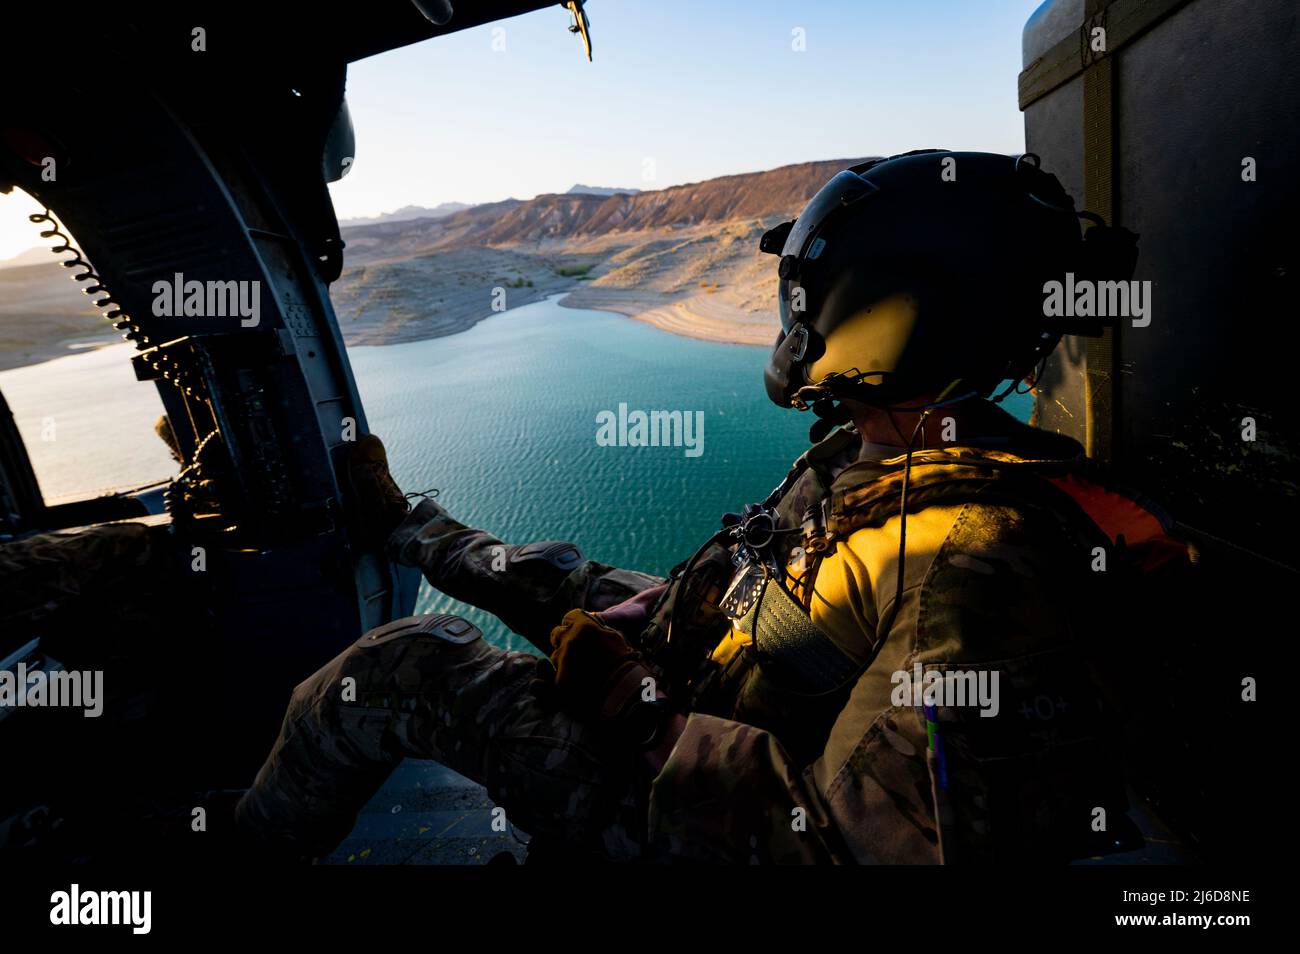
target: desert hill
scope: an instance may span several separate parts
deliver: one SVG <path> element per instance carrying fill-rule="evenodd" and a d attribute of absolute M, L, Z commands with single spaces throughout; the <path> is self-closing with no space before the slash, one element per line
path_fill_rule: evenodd
<path fill-rule="evenodd" d="M 491 314 L 492 290 L 504 287 L 510 308 L 561 291 L 572 290 L 563 304 L 617 311 L 680 334 L 739 343 L 770 344 L 776 331 L 774 260 L 758 253 L 758 239 L 766 228 L 795 216 L 810 197 L 836 172 L 861 160 L 849 159 L 805 163 L 632 194 L 598 195 L 572 192 L 479 205 L 442 218 L 383 223 L 345 229 L 345 271 L 332 290 L 345 337 L 357 343 L 380 343 L 449 334 Z"/>

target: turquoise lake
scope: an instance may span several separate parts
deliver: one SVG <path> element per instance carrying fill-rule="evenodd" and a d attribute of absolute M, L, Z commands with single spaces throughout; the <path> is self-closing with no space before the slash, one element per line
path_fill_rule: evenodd
<path fill-rule="evenodd" d="M 587 556 L 608 563 L 663 575 L 717 528 L 721 514 L 766 495 L 806 446 L 811 417 L 772 406 L 761 389 L 765 349 L 690 340 L 620 316 L 540 302 L 507 312 L 451 337 L 389 347 L 356 348 L 350 351 L 371 428 L 389 445 L 393 472 L 404 490 L 440 489 L 439 501 L 462 521 L 488 530 L 510 543 L 556 538 L 577 543 Z M 602 446 L 596 441 L 601 411 L 617 413 L 621 403 L 630 410 L 703 412 L 702 454 L 688 457 L 686 447 Z M 499 642 L 523 647 L 489 615 L 461 607 L 424 587 L 418 610 L 459 609 Z"/>

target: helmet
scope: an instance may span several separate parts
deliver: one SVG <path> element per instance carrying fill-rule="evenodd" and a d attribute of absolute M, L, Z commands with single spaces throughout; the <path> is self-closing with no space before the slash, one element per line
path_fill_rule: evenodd
<path fill-rule="evenodd" d="M 779 304 L 782 330 L 764 374 L 768 396 L 780 406 L 813 407 L 822 415 L 838 400 L 849 398 L 884 407 L 928 394 L 988 396 L 1002 380 L 1021 380 L 1055 347 L 1063 333 L 1101 334 L 1097 318 L 1071 325 L 1044 315 L 1044 284 L 1069 272 L 1091 276 L 1100 266 L 1114 278 L 1129 277 L 1136 255 L 1136 236 L 1122 229 L 1090 228 L 1085 242 L 1072 200 L 1054 176 L 1038 168 L 1037 157 L 926 150 L 859 164 L 835 175 L 810 201 L 798 218 L 765 233 L 760 249 L 780 256 Z"/>

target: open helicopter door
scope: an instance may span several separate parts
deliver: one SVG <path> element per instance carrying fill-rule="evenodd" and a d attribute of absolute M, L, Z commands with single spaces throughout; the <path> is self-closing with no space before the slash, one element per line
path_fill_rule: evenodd
<path fill-rule="evenodd" d="M 1058 348 L 1038 388 L 1036 424 L 1083 440 L 1091 456 L 1111 463 L 1118 476 L 1167 507 L 1197 559 L 1194 586 L 1154 587 L 1116 628 L 1128 634 L 1103 649 L 1142 701 L 1129 712 L 1134 735 L 1132 774 L 1140 793 L 1185 831 L 1203 857 L 1237 859 L 1265 850 L 1270 781 L 1265 745 L 1272 734 L 1253 698 L 1254 684 L 1271 658 L 1280 605 L 1300 582 L 1295 558 L 1297 438 L 1291 411 L 1282 400 L 1296 357 L 1278 336 L 1278 324 L 1290 321 L 1296 299 L 1300 166 L 1295 90 L 1300 89 L 1300 42 L 1294 3 L 1285 0 L 1049 0 L 1027 21 L 1019 91 L 1028 147 L 1087 209 L 1140 234 L 1136 278 L 1146 312 L 1126 317 L 1104 337 Z M 1174 749 L 1163 742 L 1162 727 L 1176 721 L 1191 744 Z"/>
<path fill-rule="evenodd" d="M 0 188 L 20 187 L 48 207 L 77 241 L 64 254 L 85 270 L 76 276 L 139 351 L 133 362 L 138 379 L 156 383 L 182 464 L 165 497 L 180 567 L 200 594 L 189 618 L 174 620 L 174 639 L 209 646 L 203 671 L 174 674 L 194 688 L 189 710 L 195 744 L 213 769 L 212 785 L 245 786 L 269 749 L 293 686 L 368 629 L 413 611 L 418 576 L 359 546 L 344 462 L 349 443 L 367 432 L 366 420 L 327 291 L 341 264 L 341 244 L 322 165 L 347 125 L 343 102 L 344 64 L 301 67 L 269 61 L 234 70 L 221 58 L 187 60 L 180 53 L 169 69 L 156 70 L 156 45 L 124 55 L 123 67 L 80 76 L 72 66 L 38 85 L 4 76 L 6 89 L 26 91 L 6 108 L 0 140 Z M 15 444 L 5 441 L 7 507 L 28 524 L 35 505 Z M 114 111 L 104 122 L 86 122 L 78 92 L 90 83 Z M 49 512 L 28 530 L 52 529 Z M 52 219 L 46 235 L 65 238 Z M 59 521 L 65 528 L 101 520 Z"/>

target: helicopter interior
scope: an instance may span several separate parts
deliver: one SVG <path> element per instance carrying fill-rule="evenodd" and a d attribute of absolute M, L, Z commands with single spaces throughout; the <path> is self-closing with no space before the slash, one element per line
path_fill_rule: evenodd
<path fill-rule="evenodd" d="M 34 223 L 79 284 L 135 349 L 136 379 L 156 383 L 180 463 L 169 485 L 47 506 L 9 409 L 0 402 L 0 540 L 57 530 L 128 524 L 109 559 L 115 569 L 43 614 L 37 627 L 8 627 L 0 636 L 0 660 L 34 669 L 101 668 L 111 689 L 102 719 L 42 720 L 40 732 L 0 724 L 6 751 L 30 772 L 9 773 L 0 795 L 0 827 L 56 857 L 84 857 L 146 843 L 149 826 L 202 793 L 245 787 L 268 749 L 294 684 L 369 628 L 412 612 L 419 577 L 359 543 L 341 454 L 368 427 L 328 293 L 342 266 L 342 240 L 326 183 L 346 174 L 355 146 L 343 88 L 348 63 L 376 53 L 555 4 L 498 0 L 467 5 L 402 0 L 339 10 L 312 9 L 297 20 L 260 17 L 254 4 L 224 4 L 200 15 L 130 3 L 88 10 L 53 62 L 32 51 L 4 57 L 0 192 L 22 189 L 48 209 Z M 155 285 L 182 277 L 198 287 L 245 289 L 242 315 L 197 317 L 157 305 Z M 56 27 L 51 10 L 25 25 L 33 36 Z M 568 11 L 586 30 L 580 3 Z"/>

